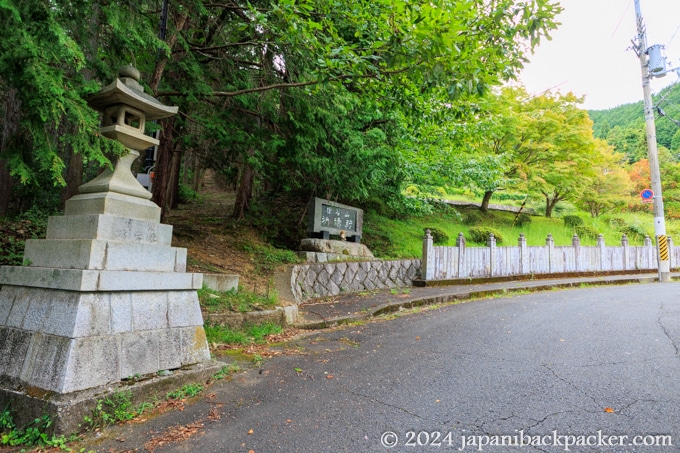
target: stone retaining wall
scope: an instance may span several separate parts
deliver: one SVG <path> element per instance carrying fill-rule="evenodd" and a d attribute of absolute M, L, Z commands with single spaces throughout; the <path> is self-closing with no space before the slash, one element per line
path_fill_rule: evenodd
<path fill-rule="evenodd" d="M 291 272 L 290 286 L 296 303 L 300 303 L 308 299 L 369 290 L 411 286 L 413 280 L 420 274 L 421 260 L 415 258 L 414 260 L 333 262 L 329 263 L 294 265 Z"/>

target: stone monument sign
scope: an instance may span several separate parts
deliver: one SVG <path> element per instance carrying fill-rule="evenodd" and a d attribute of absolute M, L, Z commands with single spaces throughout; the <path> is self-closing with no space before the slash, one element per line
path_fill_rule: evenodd
<path fill-rule="evenodd" d="M 343 240 L 354 242 L 360 242 L 362 234 L 363 218 L 363 210 L 350 206 L 315 197 L 310 200 L 308 207 L 308 226 L 307 231 L 310 236 L 323 239 L 329 239 L 330 235 L 337 235 Z"/>

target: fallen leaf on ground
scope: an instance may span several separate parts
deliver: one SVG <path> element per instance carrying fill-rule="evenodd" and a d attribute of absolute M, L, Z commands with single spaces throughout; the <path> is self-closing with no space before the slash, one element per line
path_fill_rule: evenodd
<path fill-rule="evenodd" d="M 213 420 L 218 420 L 222 417 L 221 416 L 219 409 L 216 407 L 212 407 L 209 412 L 208 419 Z"/>
<path fill-rule="evenodd" d="M 162 436 L 154 438 L 144 444 L 144 448 L 150 453 L 153 453 L 155 449 L 166 444 L 178 442 L 186 440 L 200 432 L 203 427 L 203 423 L 193 423 L 183 426 L 176 426 L 168 428 Z"/>
<path fill-rule="evenodd" d="M 604 410 L 605 412 L 609 413 L 613 413 L 616 411 L 613 408 L 609 407 L 605 407 Z"/>
<path fill-rule="evenodd" d="M 250 429 L 247 433 L 248 435 L 249 433 L 249 435 L 254 433 L 253 429 Z"/>

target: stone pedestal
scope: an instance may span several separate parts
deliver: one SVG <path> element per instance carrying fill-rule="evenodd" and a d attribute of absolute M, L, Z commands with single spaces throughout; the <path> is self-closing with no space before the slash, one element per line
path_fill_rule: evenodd
<path fill-rule="evenodd" d="M 317 262 L 340 261 L 363 259 L 374 259 L 374 255 L 364 244 L 346 241 L 310 238 L 306 238 L 301 241 L 299 256 L 308 262 Z"/>
<path fill-rule="evenodd" d="M 36 409 L 36 417 L 56 411 L 49 408 L 50 401 L 78 400 L 81 392 L 97 393 L 95 389 L 109 389 L 127 378 L 153 374 L 163 370 L 175 370 L 209 362 L 210 357 L 196 290 L 202 287 L 202 274 L 186 273 L 186 249 L 171 247 L 172 226 L 159 224 L 160 209 L 150 201 L 114 192 L 79 195 L 68 201 L 67 216 L 49 218 L 46 240 L 27 240 L 24 257 L 25 266 L 5 266 L 0 268 L 0 386 L 0 407 L 17 395 L 28 395 Z M 59 425 L 65 431 L 76 428 L 66 423 Z"/>

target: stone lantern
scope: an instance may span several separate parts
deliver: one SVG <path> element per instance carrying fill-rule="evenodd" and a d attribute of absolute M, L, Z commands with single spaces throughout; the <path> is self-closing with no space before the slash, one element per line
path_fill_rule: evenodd
<path fill-rule="evenodd" d="M 211 362 L 196 290 L 202 287 L 202 274 L 186 273 L 187 249 L 171 247 L 172 227 L 160 223 L 160 208 L 150 201 L 151 195 L 132 175 L 130 167 L 141 151 L 159 142 L 144 134 L 145 121 L 173 116 L 179 108 L 166 106 L 144 92 L 136 68 L 125 67 L 117 79 L 88 100 L 91 106 L 104 114 L 100 133 L 127 146 L 129 152 L 121 157 L 114 167 L 79 188 L 80 193 L 66 202 L 65 215 L 49 218 L 45 239 L 27 240 L 24 255 L 24 266 L 0 266 L 0 407 L 10 405 L 17 415 L 16 421 L 29 421 L 46 414 L 52 416 L 56 432 L 72 432 L 102 396 L 116 391 L 122 386 L 135 392 L 128 384 L 132 376 L 146 377 L 137 387 L 140 395 L 150 391 L 144 387 L 162 381 L 166 387 L 177 379 L 187 379 L 187 374 L 198 380 L 216 371 L 218 365 Z"/>
<path fill-rule="evenodd" d="M 156 120 L 169 117 L 177 113 L 178 107 L 166 106 L 151 96 L 144 93 L 144 87 L 139 83 L 140 75 L 138 70 L 130 65 L 121 69 L 116 80 L 88 99 L 88 105 L 104 114 L 100 133 L 106 137 L 119 142 L 128 148 L 129 152 L 118 160 L 113 171 L 108 169 L 93 180 L 79 187 L 80 195 L 71 199 L 66 203 L 65 214 L 92 210 L 99 211 L 104 208 L 113 214 L 125 214 L 141 220 L 160 221 L 160 208 L 154 204 L 145 200 L 150 200 L 151 194 L 135 179 L 130 170 L 131 165 L 139 156 L 141 151 L 151 146 L 159 145 L 159 140 L 144 134 L 146 120 Z M 132 197 L 137 199 L 124 198 L 120 195 Z"/>

